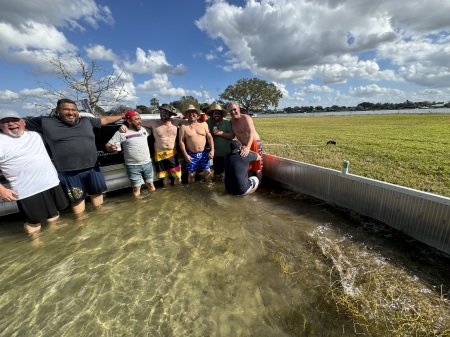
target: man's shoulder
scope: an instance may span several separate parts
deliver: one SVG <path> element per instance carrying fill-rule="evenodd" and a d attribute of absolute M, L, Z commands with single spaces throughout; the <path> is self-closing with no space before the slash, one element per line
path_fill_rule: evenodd
<path fill-rule="evenodd" d="M 101 123 L 101 118 L 97 117 L 91 117 L 84 116 L 80 118 L 80 122 L 90 122 L 92 124 Z"/>

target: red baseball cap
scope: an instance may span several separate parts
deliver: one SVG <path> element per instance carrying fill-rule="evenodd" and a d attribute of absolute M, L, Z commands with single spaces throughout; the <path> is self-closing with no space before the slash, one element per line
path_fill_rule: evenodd
<path fill-rule="evenodd" d="M 135 116 L 139 116 L 139 113 L 137 111 L 133 110 L 130 110 L 126 112 L 124 118 L 127 119 Z"/>

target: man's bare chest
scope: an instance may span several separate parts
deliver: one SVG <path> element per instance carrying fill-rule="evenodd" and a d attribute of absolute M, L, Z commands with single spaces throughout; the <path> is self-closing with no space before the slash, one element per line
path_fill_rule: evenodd
<path fill-rule="evenodd" d="M 167 137 L 176 137 L 177 131 L 177 127 L 176 127 L 173 125 L 161 125 L 163 126 L 158 126 L 158 127 L 154 129 L 155 136 L 164 138 Z"/>

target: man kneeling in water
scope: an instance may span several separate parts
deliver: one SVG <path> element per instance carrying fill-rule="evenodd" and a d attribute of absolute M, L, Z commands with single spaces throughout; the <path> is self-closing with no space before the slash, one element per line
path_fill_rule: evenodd
<path fill-rule="evenodd" d="M 250 162 L 256 161 L 261 159 L 260 155 L 256 152 L 250 151 L 247 156 L 243 157 L 239 154 L 243 145 L 238 141 L 234 140 L 230 142 L 231 153 L 225 157 L 225 187 L 226 191 L 232 194 L 245 196 L 254 193 L 258 187 L 259 183 L 259 179 L 255 176 L 248 177 L 248 169 Z"/>

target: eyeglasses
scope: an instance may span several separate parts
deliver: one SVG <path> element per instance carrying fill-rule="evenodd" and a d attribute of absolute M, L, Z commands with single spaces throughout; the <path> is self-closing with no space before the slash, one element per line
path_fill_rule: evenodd
<path fill-rule="evenodd" d="M 221 111 L 213 111 L 213 115 L 221 115 L 222 114 Z"/>
<path fill-rule="evenodd" d="M 229 109 L 228 112 L 232 113 L 233 112 L 237 112 L 238 109 L 236 108 L 232 108 L 234 109 Z"/>

